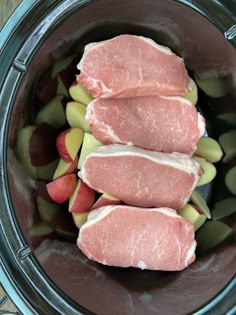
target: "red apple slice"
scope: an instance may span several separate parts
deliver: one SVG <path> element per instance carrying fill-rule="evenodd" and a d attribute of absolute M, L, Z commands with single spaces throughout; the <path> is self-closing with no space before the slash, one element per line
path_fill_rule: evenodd
<path fill-rule="evenodd" d="M 220 161 L 223 155 L 223 152 L 218 142 L 212 138 L 208 137 L 204 137 L 200 138 L 197 144 L 197 148 L 195 152 L 195 154 L 204 158 L 208 161 L 212 163 L 214 163 Z"/>
<path fill-rule="evenodd" d="M 177 211 L 179 215 L 180 215 L 185 218 L 191 223 L 193 224 L 194 228 L 195 231 L 199 229 L 204 223 L 206 220 L 206 215 L 202 212 L 195 206 L 191 204 L 187 204 L 182 208 Z"/>
<path fill-rule="evenodd" d="M 82 103 L 86 105 L 88 105 L 93 99 L 92 95 L 80 84 L 76 81 L 75 80 L 69 89 L 69 93 L 71 97 L 74 101 Z"/>
<path fill-rule="evenodd" d="M 56 135 L 57 137 L 56 129 L 48 124 L 47 123 L 43 123 L 36 127 L 32 132 L 32 134 L 29 141 L 29 152 L 31 160 L 32 165 L 37 166 L 42 166 L 47 164 L 55 160 L 58 156 L 56 148 Z"/>
<path fill-rule="evenodd" d="M 187 94 L 183 97 L 189 100 L 193 105 L 196 105 L 198 100 L 198 91 L 197 86 L 194 80 L 191 79 L 192 88 L 189 92 L 188 90 Z"/>
<path fill-rule="evenodd" d="M 36 89 L 36 95 L 40 102 L 44 104 L 47 104 L 56 94 L 58 83 L 57 77 L 53 78 L 49 75 L 51 74 L 47 72 L 48 73 L 45 73 L 37 84 Z"/>
<path fill-rule="evenodd" d="M 76 187 L 76 175 L 74 174 L 69 174 L 71 175 L 66 175 L 55 180 L 47 184 L 47 190 L 52 200 L 58 203 L 62 203 L 69 199 Z"/>
<path fill-rule="evenodd" d="M 118 199 L 114 197 L 109 194 L 105 193 L 103 193 L 95 203 L 92 207 L 91 210 L 94 210 L 100 207 L 106 206 L 109 205 L 120 205 L 121 203 L 122 202 Z"/>
<path fill-rule="evenodd" d="M 87 221 L 88 213 L 90 212 L 85 212 L 77 213 L 73 212 L 72 215 L 72 216 L 74 223 L 79 230 L 83 224 Z"/>
<path fill-rule="evenodd" d="M 205 214 L 208 219 L 211 219 L 211 213 L 209 208 L 205 200 L 202 196 L 198 191 L 193 191 L 190 198 L 194 205 L 197 206 L 198 209 Z"/>
<path fill-rule="evenodd" d="M 37 166 L 32 165 L 30 153 L 30 141 L 32 134 L 37 128 L 36 126 L 28 126 L 23 128 L 22 128 L 19 132 L 17 140 L 16 150 L 16 154 L 18 159 L 29 174 L 32 177 L 36 179 L 47 180 L 51 180 L 53 176 L 55 170 L 58 163 L 57 159 L 45 165 L 35 167 Z M 36 148 L 35 146 L 36 150 L 38 150 L 37 146 Z M 41 156 L 43 152 L 40 152 Z"/>
<path fill-rule="evenodd" d="M 74 161 L 78 152 L 83 141 L 84 133 L 80 128 L 71 128 L 59 134 L 58 138 L 57 136 L 56 144 L 59 155 L 65 162 L 70 162 Z"/>
<path fill-rule="evenodd" d="M 74 173 L 77 169 L 78 160 L 78 156 L 76 156 L 75 160 L 72 162 L 66 162 L 63 160 L 61 158 L 53 176 L 53 179 L 55 179 L 62 176 Z"/>
<path fill-rule="evenodd" d="M 232 229 L 222 222 L 218 221 L 207 221 L 199 230 L 196 235 L 197 247 L 197 252 L 200 254 L 204 254 L 208 252 L 227 239 L 232 232 Z"/>
<path fill-rule="evenodd" d="M 56 96 L 41 109 L 37 115 L 35 122 L 37 124 L 47 123 L 50 125 L 56 127 L 54 128 L 59 128 L 63 127 L 66 123 L 66 117 L 64 107 L 62 102 L 63 98 L 63 96 Z"/>
<path fill-rule="evenodd" d="M 207 184 L 211 182 L 215 177 L 217 173 L 215 166 L 211 163 L 206 161 L 205 159 L 194 156 L 194 159 L 199 162 L 203 171 L 203 173 L 197 185 L 199 187 Z"/>
<path fill-rule="evenodd" d="M 205 94 L 213 98 L 218 98 L 226 96 L 228 94 L 228 90 L 224 79 L 222 78 L 221 78 L 201 79 L 194 75 L 195 80 L 197 84 Z"/>
<path fill-rule="evenodd" d="M 213 220 L 216 220 L 224 218 L 233 214 L 234 213 L 236 213 L 236 198 L 234 197 L 229 197 L 225 199 L 217 202 L 218 203 L 215 203 L 212 209 L 212 216 Z"/>
<path fill-rule="evenodd" d="M 236 129 L 235 129 L 221 135 L 219 138 L 219 142 L 225 154 L 224 159 L 223 157 L 223 162 L 227 163 L 231 161 L 235 156 L 236 158 Z"/>
<path fill-rule="evenodd" d="M 80 128 L 86 132 L 91 132 L 90 129 L 89 125 L 86 123 L 85 119 L 86 111 L 86 107 L 84 104 L 76 102 L 68 102 L 66 106 L 66 117 L 68 122 L 71 127 L 76 127 Z"/>
<path fill-rule="evenodd" d="M 96 192 L 89 187 L 80 179 L 79 179 L 77 183 L 77 185 L 74 191 L 69 200 L 69 212 L 88 212 L 92 207 L 95 201 Z"/>
<path fill-rule="evenodd" d="M 102 143 L 95 138 L 92 134 L 86 133 L 85 132 L 81 151 L 80 154 L 78 165 L 78 169 L 81 169 L 82 165 L 88 154 L 92 153 L 95 149 L 103 145 Z"/>

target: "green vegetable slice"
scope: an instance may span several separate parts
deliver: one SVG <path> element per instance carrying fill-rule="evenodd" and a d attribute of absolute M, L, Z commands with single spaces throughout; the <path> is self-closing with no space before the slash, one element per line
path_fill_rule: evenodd
<path fill-rule="evenodd" d="M 221 243 L 228 238 L 232 231 L 232 229 L 228 226 L 222 222 L 218 221 L 207 221 L 199 230 L 196 236 L 197 246 L 197 252 L 203 254 L 201 253 L 205 253 Z"/>
<path fill-rule="evenodd" d="M 212 219 L 215 220 L 223 218 L 228 216 L 236 212 L 236 198 L 234 197 L 230 197 L 215 203 L 215 204 L 212 210 Z"/>
<path fill-rule="evenodd" d="M 193 192 L 190 198 L 193 203 L 194 204 L 206 215 L 208 219 L 211 219 L 211 213 L 209 208 L 205 200 L 202 196 L 198 191 L 193 191 Z"/>

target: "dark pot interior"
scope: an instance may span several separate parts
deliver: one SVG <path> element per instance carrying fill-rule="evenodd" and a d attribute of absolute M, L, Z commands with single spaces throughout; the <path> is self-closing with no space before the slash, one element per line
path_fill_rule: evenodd
<path fill-rule="evenodd" d="M 41 22 L 42 29 L 34 32 L 40 40 L 38 44 L 32 35 L 16 59 L 12 75 L 18 78 L 6 113 L 5 139 L 7 148 L 5 160 L 9 190 L 7 210 L 11 218 L 11 222 L 24 237 L 33 252 L 29 255 L 23 251 L 20 264 L 27 274 L 27 263 L 31 264 L 29 270 L 33 276 L 35 270 L 44 278 L 36 290 L 43 294 L 42 300 L 48 300 L 54 310 L 48 310 L 47 315 L 51 312 L 68 312 L 68 305 L 73 305 L 75 310 L 78 306 L 65 298 L 67 304 L 57 304 L 54 294 L 59 288 L 73 300 L 84 308 L 97 314 L 117 315 L 144 314 L 185 314 L 195 312 L 202 308 L 217 296 L 233 279 L 235 272 L 236 250 L 235 241 L 233 237 L 212 252 L 199 257 L 190 267 L 181 272 L 159 272 L 105 267 L 87 259 L 77 248 L 75 244 L 77 231 L 72 229 L 70 236 L 54 232 L 44 237 L 32 237 L 29 233 L 29 228 L 38 216 L 37 199 L 44 189 L 45 181 L 32 177 L 17 160 L 16 153 L 17 137 L 21 128 L 33 124 L 35 115 L 42 106 L 35 92 L 40 84 L 44 84 L 45 75 L 51 68 L 54 62 L 69 56 L 74 56 L 67 84 L 73 83 L 77 71 L 75 66 L 79 60 L 87 43 L 107 39 L 119 34 L 126 33 L 141 35 L 152 38 L 157 42 L 171 48 L 174 52 L 183 57 L 190 72 L 205 78 L 221 77 L 228 85 L 228 95 L 218 99 L 211 98 L 200 92 L 198 106 L 206 118 L 208 134 L 217 140 L 222 133 L 236 128 L 236 121 L 231 122 L 220 119 L 219 115 L 226 113 L 236 114 L 236 51 L 217 28 L 204 17 L 191 8 L 172 0 L 124 1 L 101 0 L 92 2 L 79 8 L 79 4 L 71 6 L 71 10 L 65 9 L 66 15 L 62 18 L 57 9 L 58 21 L 49 27 L 50 19 Z M 229 163 L 217 162 L 218 174 L 212 185 L 202 188 L 208 200 L 210 206 L 231 195 L 224 182 L 225 173 L 236 163 L 235 159 Z M 235 217 L 231 216 L 227 222 L 235 231 L 236 223 Z M 19 260 L 19 248 L 15 247 L 13 250 Z M 49 283 L 48 291 L 44 290 L 44 280 Z M 37 305 L 42 315 L 46 309 Z M 64 219 L 66 207 L 62 210 Z M 11 78 L 8 77 L 8 90 Z M 50 291 L 51 299 L 46 293 Z M 54 288 L 53 282 L 59 287 Z"/>

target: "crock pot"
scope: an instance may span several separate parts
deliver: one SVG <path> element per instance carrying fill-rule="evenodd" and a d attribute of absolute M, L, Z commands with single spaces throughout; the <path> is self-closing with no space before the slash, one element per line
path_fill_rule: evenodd
<path fill-rule="evenodd" d="M 204 103 L 201 109 L 207 121 L 208 134 L 217 139 L 221 133 L 236 128 L 233 122 L 228 123 L 217 118 L 218 113 L 227 112 L 230 103 L 231 113 L 236 114 L 236 5 L 234 0 L 221 1 L 187 0 L 118 0 L 89 0 L 85 1 L 73 0 L 23 0 L 1 33 L 0 52 L 1 75 L 0 80 L 0 142 L 1 146 L 0 169 L 0 240 L 1 244 L 0 277 L 2 285 L 23 314 L 96 314 L 100 315 L 151 314 L 235 314 L 236 294 L 236 253 L 235 238 L 202 257 L 182 272 L 158 272 L 106 267 L 86 259 L 77 248 L 73 238 L 62 238 L 55 234 L 35 241 L 29 236 L 27 228 L 35 214 L 39 183 L 22 166 L 15 156 L 17 134 L 21 127 L 31 123 L 37 106 L 35 91 L 39 81 L 52 65 L 52 57 L 56 61 L 66 57 L 75 56 L 79 60 L 86 43 L 107 39 L 119 34 L 126 33 L 147 36 L 170 48 L 184 59 L 188 69 L 203 78 L 221 77 L 228 84 L 229 96 L 220 98 L 203 97 Z M 225 170 L 230 167 L 227 163 L 219 162 L 217 166 L 218 174 L 208 193 L 209 205 L 230 195 L 224 183 Z M 228 223 L 235 229 L 235 217 L 231 216 Z"/>

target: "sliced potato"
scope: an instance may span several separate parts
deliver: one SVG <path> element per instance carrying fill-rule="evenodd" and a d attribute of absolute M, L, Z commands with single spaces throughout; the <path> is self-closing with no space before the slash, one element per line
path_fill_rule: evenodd
<path fill-rule="evenodd" d="M 195 154 L 200 156 L 204 158 L 208 161 L 212 163 L 218 162 L 222 158 L 223 154 L 223 152 L 218 142 L 212 138 L 208 137 L 203 137 L 201 138 L 200 138 L 197 144 L 197 149 L 195 152 Z"/>
<path fill-rule="evenodd" d="M 236 212 L 236 198 L 234 197 L 229 197 L 214 204 L 213 208 L 212 209 L 212 219 L 215 220 L 223 218 L 228 216 Z"/>
<path fill-rule="evenodd" d="M 192 194 L 190 198 L 194 205 L 196 205 L 207 217 L 209 220 L 211 217 L 211 213 L 209 208 L 205 200 L 199 192 L 195 190 Z"/>
<path fill-rule="evenodd" d="M 227 239 L 232 232 L 232 229 L 228 226 L 222 222 L 218 221 L 207 221 L 199 230 L 196 235 L 197 247 L 197 252 L 202 254 L 206 253 Z"/>

